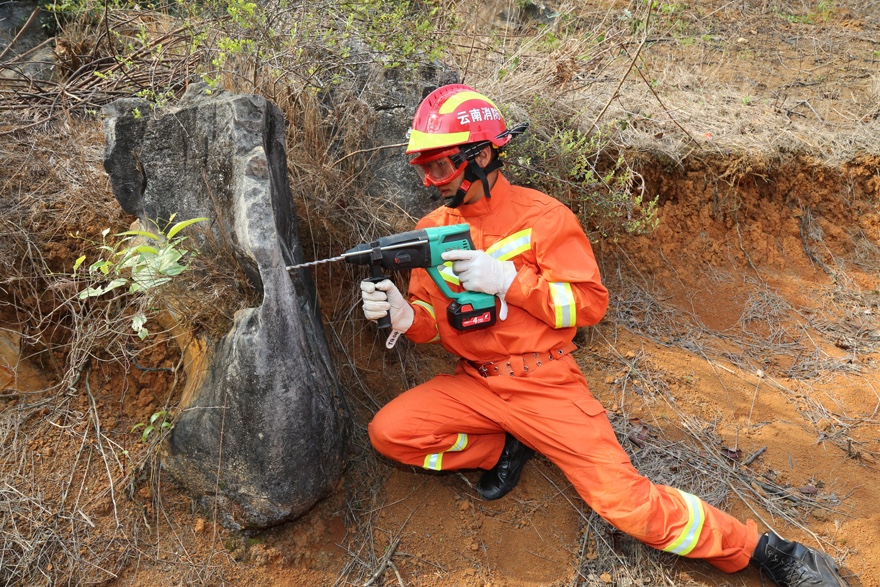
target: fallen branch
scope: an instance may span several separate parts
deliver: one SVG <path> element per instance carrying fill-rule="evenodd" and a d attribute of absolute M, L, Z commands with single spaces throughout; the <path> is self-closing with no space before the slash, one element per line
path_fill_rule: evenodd
<path fill-rule="evenodd" d="M 379 563 L 378 567 L 369 580 L 365 583 L 363 587 L 370 587 L 382 576 L 389 565 L 394 569 L 391 559 L 395 552 L 401 539 L 395 538 L 391 543 Z M 403 584 L 399 574 L 396 569 L 395 569 L 402 586 Z"/>
<path fill-rule="evenodd" d="M 29 28 L 32 23 L 36 18 L 40 11 L 40 7 L 36 7 L 32 12 L 28 19 L 16 35 L 5 49 L 0 54 L 0 60 L 2 60 L 11 50 L 17 43 Z"/>
<path fill-rule="evenodd" d="M 37 52 L 40 49 L 51 43 L 55 41 L 54 36 L 46 39 L 37 45 L 28 50 L 23 53 L 14 56 L 6 62 L 7 65 L 13 63 L 22 61 L 32 54 Z M 7 50 L 10 49 L 8 45 Z"/>
<path fill-rule="evenodd" d="M 753 462 L 762 454 L 768 449 L 765 445 L 750 455 L 742 464 L 746 466 L 749 465 Z"/>
<path fill-rule="evenodd" d="M 409 145 L 406 141 L 401 143 L 398 143 L 386 145 L 381 145 L 377 147 L 372 148 L 360 149 L 352 152 L 333 162 L 330 166 L 331 168 L 336 166 L 343 161 L 352 156 L 363 153 L 370 152 L 378 151 L 384 149 L 395 148 Z"/>

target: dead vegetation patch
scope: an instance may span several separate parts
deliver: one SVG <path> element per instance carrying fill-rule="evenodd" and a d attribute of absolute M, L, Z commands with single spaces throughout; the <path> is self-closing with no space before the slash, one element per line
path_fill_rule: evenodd
<path fill-rule="evenodd" d="M 675 399 L 690 373 L 669 373 L 644 353 L 614 353 L 624 331 L 712 364 L 715 371 L 782 394 L 821 442 L 864 467 L 876 464 L 877 407 L 852 411 L 821 386 L 830 381 L 876 370 L 878 297 L 871 275 L 880 265 L 877 200 L 878 84 L 875 49 L 880 24 L 870 2 L 838 2 L 829 15 L 799 2 L 661 4 L 649 15 L 642 4 L 561 3 L 560 17 L 541 27 L 517 11 L 490 32 L 475 26 L 463 30 L 445 56 L 465 80 L 502 101 L 512 120 L 534 119 L 535 137 L 552 142 L 561 128 L 605 133 L 601 148 L 589 151 L 584 163 L 595 176 L 571 174 L 556 195 L 566 202 L 610 187 L 601 179 L 621 153 L 633 175 L 623 192 L 659 198 L 661 225 L 650 237 L 595 239 L 613 303 L 603 326 L 584 335 L 588 347 L 603 335 L 602 348 L 580 359 L 622 374 L 608 383 L 614 428 L 638 467 L 649 479 L 683 488 L 722 508 L 740 502 L 766 524 L 795 528 L 845 561 L 850 548 L 812 528 L 818 516 L 846 515 L 853 484 L 832 479 L 791 485 L 781 470 L 765 466 L 760 447 L 748 453 L 727 441 L 717 406 L 698 410 Z M 24 78 L 14 60 L 1 65 L 13 78 L 3 89 L 0 170 L 0 309 L 4 327 L 22 335 L 21 360 L 33 361 L 54 376 L 51 388 L 35 391 L 3 390 L 0 506 L 4 584 L 74 584 L 137 577 L 141 568 L 188 584 L 223 585 L 241 569 L 229 561 L 270 563 L 278 557 L 246 536 L 232 536 L 194 513 L 156 465 L 158 434 L 141 443 L 131 427 L 163 411 L 173 411 L 181 385 L 180 356 L 164 331 L 144 345 L 132 340 L 125 306 L 76 302 L 76 283 L 65 274 L 107 227 L 123 229 L 128 222 L 112 199 L 99 162 L 103 138 L 90 111 L 119 96 L 140 92 L 158 104 L 174 98 L 199 65 L 219 56 L 214 45 L 207 54 L 192 53 L 189 43 L 213 24 L 228 32 L 226 15 L 199 25 L 148 11 L 107 11 L 103 29 L 70 29 L 59 42 L 59 78 L 45 83 Z M 353 420 L 351 469 L 343 483 L 345 528 L 334 585 L 411 583 L 394 565 L 409 554 L 401 528 L 379 529 L 392 466 L 374 454 L 366 437 L 366 421 L 391 397 L 453 364 L 443 352 L 402 343 L 388 354 L 379 335 L 359 316 L 356 269 L 339 264 L 315 266 L 325 323 Z M 304 244 L 311 260 L 334 256 L 354 244 L 411 228 L 413 220 L 391 203 L 366 196 L 369 170 L 363 159 L 338 157 L 364 143 L 363 107 L 353 95 L 329 106 L 319 84 L 279 49 L 262 68 L 241 54 L 215 72 L 230 88 L 261 93 L 276 102 L 289 118 L 289 168 Z M 570 495 L 581 524 L 572 586 L 684 582 L 672 559 L 622 537 Z M 218 245 L 193 266 L 194 285 L 173 291 L 181 313 L 210 332 L 220 332 L 249 293 Z M 722 291 L 733 283 L 736 290 L 725 329 L 705 322 L 715 308 L 691 294 L 700 290 Z M 827 278 L 806 295 L 781 290 L 771 273 L 786 270 Z M 311 44 L 302 59 L 328 56 Z M 551 158 L 519 167 L 547 169 Z M 522 506 L 523 521 L 542 512 Z M 835 57 L 846 47 L 846 73 Z M 669 420 L 642 416 L 663 410 Z"/>

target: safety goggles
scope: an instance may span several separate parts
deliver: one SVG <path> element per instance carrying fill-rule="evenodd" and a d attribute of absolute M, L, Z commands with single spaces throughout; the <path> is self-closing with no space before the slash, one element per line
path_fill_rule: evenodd
<path fill-rule="evenodd" d="M 423 152 L 410 161 L 422 180 L 424 186 L 440 186 L 448 184 L 464 172 L 468 161 L 461 159 L 459 146 L 454 148 Z"/>

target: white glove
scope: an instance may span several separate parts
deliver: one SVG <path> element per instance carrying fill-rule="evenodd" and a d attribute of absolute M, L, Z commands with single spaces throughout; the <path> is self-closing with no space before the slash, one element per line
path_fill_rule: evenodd
<path fill-rule="evenodd" d="M 485 293 L 503 298 L 510 286 L 516 275 L 516 269 L 513 261 L 498 261 L 482 250 L 453 250 L 441 254 L 444 260 L 453 261 L 452 267 L 453 271 L 458 277 L 462 286 L 467 290 Z"/>
<path fill-rule="evenodd" d="M 411 326 L 414 320 L 414 311 L 412 307 L 406 300 L 392 281 L 386 279 L 378 283 L 363 280 L 361 286 L 364 314 L 367 319 L 375 321 L 390 313 L 392 329 L 404 334 Z"/>
<path fill-rule="evenodd" d="M 507 292 L 516 276 L 516 269 L 513 261 L 498 261 L 482 250 L 451 250 L 440 255 L 444 260 L 453 261 L 452 267 L 453 271 L 458 277 L 461 284 L 466 290 L 480 292 L 498 296 L 501 303 L 499 314 L 500 321 L 506 320 L 508 313 L 508 308 L 505 298 Z"/>

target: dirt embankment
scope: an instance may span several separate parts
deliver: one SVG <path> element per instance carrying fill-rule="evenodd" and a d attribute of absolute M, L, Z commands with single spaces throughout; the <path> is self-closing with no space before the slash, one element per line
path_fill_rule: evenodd
<path fill-rule="evenodd" d="M 699 0 L 688 4 L 662 3 L 653 23 L 660 23 L 628 83 L 611 93 L 633 56 L 623 50 L 617 67 L 593 73 L 591 63 L 567 59 L 565 84 L 584 84 L 583 109 L 630 121 L 626 131 L 648 195 L 659 195 L 659 227 L 652 235 L 593 243 L 613 300 L 605 321 L 579 334 L 575 356 L 638 466 L 653 479 L 683 486 L 731 512 L 831 553 L 850 572 L 853 584 L 880 587 L 880 484 L 878 478 L 880 398 L 880 158 L 872 153 L 833 158 L 853 145 L 876 145 L 878 19 L 874 2 L 802 3 L 718 3 Z M 235 535 L 218 526 L 157 466 L 155 435 L 142 442 L 146 422 L 180 399 L 179 351 L 166 335 L 150 336 L 146 347 L 98 349 L 66 374 L 64 343 L 80 324 L 53 303 L 74 295 L 70 282 L 45 290 L 11 262 L 23 250 L 64 274 L 108 225 L 115 231 L 127 225 L 110 194 L 99 160 L 103 141 L 99 123 L 61 123 L 53 136 L 25 136 L 3 145 L 0 304 L 0 430 L 3 440 L 3 580 L 25 570 L 43 586 L 88 580 L 113 586 L 174 584 L 290 587 L 356 585 L 504 587 L 593 585 L 763 585 L 755 570 L 727 577 L 703 564 L 648 552 L 596 520 L 553 465 L 540 457 L 530 462 L 516 491 L 500 502 L 481 502 L 469 485 L 479 473 L 435 475 L 397 466 L 374 455 L 363 429 L 377 408 L 408 387 L 451 367 L 452 360 L 436 348 L 415 348 L 402 342 L 392 354 L 369 326 L 351 319 L 356 280 L 326 267 L 316 270 L 329 337 L 336 347 L 354 422 L 350 468 L 333 494 L 302 519 L 255 535 Z M 16 330 L 27 318 L 65 315 L 44 333 Z M 589 8 L 623 19 L 628 2 Z M 510 90 L 514 84 L 487 77 L 486 86 Z M 74 385 L 67 390 L 56 387 L 63 376 Z M 670 156 L 683 143 L 689 155 Z M 12 285 L 25 296 L 11 298 Z"/>
<path fill-rule="evenodd" d="M 877 434 L 880 288 L 878 159 L 867 157 L 833 169 L 800 157 L 785 161 L 690 159 L 673 168 L 647 159 L 641 169 L 650 190 L 660 194 L 660 227 L 650 236 L 594 243 L 613 299 L 608 318 L 582 333 L 577 357 L 595 394 L 607 407 L 624 444 L 648 474 L 703 491 L 732 512 L 831 552 L 866 586 L 880 585 L 879 486 L 873 483 L 880 447 Z M 648 553 L 595 520 L 554 466 L 541 457 L 530 463 L 516 492 L 498 503 L 481 502 L 469 485 L 479 473 L 433 475 L 396 466 L 374 456 L 362 432 L 374 409 L 413 383 L 450 368 L 450 359 L 436 349 L 403 348 L 396 354 L 386 354 L 372 331 L 361 329 L 352 339 L 361 386 L 347 389 L 356 420 L 352 467 L 334 494 L 301 520 L 254 536 L 236 536 L 217 526 L 147 459 L 128 476 L 130 460 L 120 462 L 126 484 L 112 487 L 106 477 L 112 446 L 140 455 L 152 449 L 131 429 L 163 409 L 181 388 L 171 374 L 180 357 L 166 336 L 158 338 L 126 375 L 109 362 L 82 371 L 87 384 L 61 402 L 36 407 L 26 393 L 50 385 L 13 352 L 4 354 L 4 410 L 7 416 L 19 410 L 17 449 L 36 474 L 30 487 L 43 501 L 18 519 L 45 523 L 40 511 L 76 498 L 74 532 L 81 536 L 79 562 L 88 561 L 121 575 L 115 585 L 154 584 L 172 575 L 203 584 L 299 586 L 340 584 L 368 556 L 378 557 L 392 545 L 394 568 L 385 566 L 385 585 L 398 572 L 405 585 L 523 586 L 572 584 L 580 577 L 592 585 L 657 578 L 658 567 L 679 583 L 760 585 L 756 572 L 728 578 L 703 565 Z M 708 459 L 688 475 L 665 461 L 662 453 L 647 452 L 641 438 L 696 446 L 693 459 Z M 60 545 L 67 530 L 57 524 L 55 537 L 42 543 L 47 550 Z M 327 279 L 317 276 L 327 300 L 338 299 Z M 118 521 L 138 533 L 113 533 Z M 634 560 L 649 572 L 632 570 Z"/>

